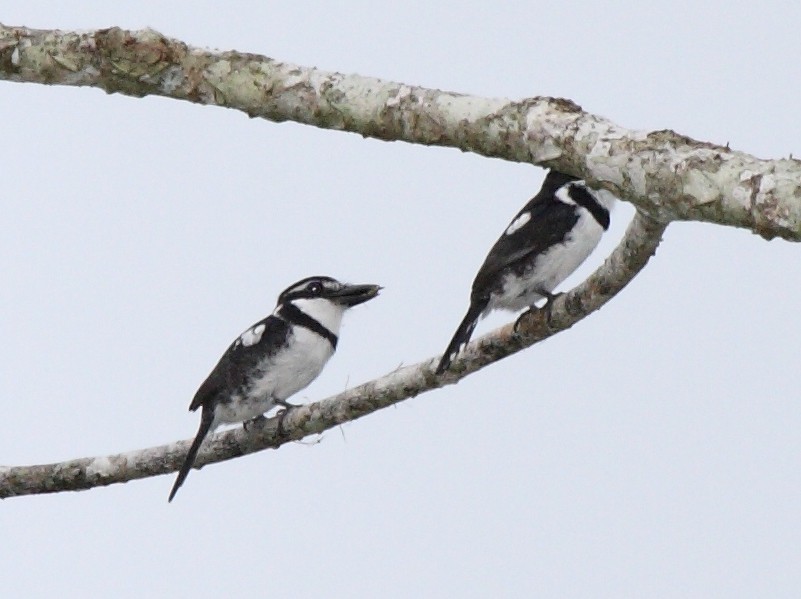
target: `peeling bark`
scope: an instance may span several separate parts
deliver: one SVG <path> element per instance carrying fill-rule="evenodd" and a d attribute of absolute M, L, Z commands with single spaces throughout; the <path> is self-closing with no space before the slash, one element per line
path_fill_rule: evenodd
<path fill-rule="evenodd" d="M 453 147 L 483 155 L 547 166 L 585 179 L 593 186 L 606 188 L 659 221 L 692 220 L 746 228 L 768 239 L 778 236 L 793 241 L 801 241 L 801 163 L 796 159 L 763 160 L 718 145 L 697 141 L 668 130 L 649 132 L 629 130 L 585 111 L 569 100 L 541 96 L 522 100 L 490 99 L 423 88 L 367 77 L 327 72 L 280 62 L 260 55 L 230 51 L 214 52 L 192 47 L 151 30 L 129 31 L 115 28 L 80 33 L 0 26 L 0 80 L 93 87 L 133 96 L 156 95 L 236 109 L 252 116 L 279 122 L 289 120 L 324 128 L 348 131 L 379 139 Z"/>

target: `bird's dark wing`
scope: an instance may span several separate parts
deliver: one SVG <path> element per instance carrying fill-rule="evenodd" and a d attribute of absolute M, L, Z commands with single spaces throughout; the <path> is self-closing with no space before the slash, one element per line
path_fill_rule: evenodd
<path fill-rule="evenodd" d="M 212 403 L 220 393 L 231 393 L 243 385 L 248 375 L 259 362 L 279 350 L 286 342 L 290 333 L 290 324 L 280 318 L 272 315 L 255 324 L 232 343 L 212 371 L 198 389 L 189 407 L 190 411 L 196 411 L 199 407 Z M 246 343 L 253 340 L 251 344 Z"/>
<path fill-rule="evenodd" d="M 529 219 L 510 234 L 506 233 L 507 228 L 491 249 L 477 274 L 473 284 L 472 297 L 478 298 L 487 294 L 489 288 L 495 284 L 501 271 L 530 256 L 541 253 L 551 246 L 564 240 L 579 218 L 574 207 L 554 198 L 552 194 L 539 193 L 515 216 L 510 225 L 526 213 L 530 215 Z"/>

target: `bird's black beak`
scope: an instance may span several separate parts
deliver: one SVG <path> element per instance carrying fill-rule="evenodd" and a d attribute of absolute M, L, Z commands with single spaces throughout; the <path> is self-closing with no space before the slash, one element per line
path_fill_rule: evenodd
<path fill-rule="evenodd" d="M 328 293 L 329 298 L 341 304 L 351 307 L 355 306 L 370 300 L 376 297 L 382 288 L 381 286 L 372 284 L 362 284 L 360 285 L 344 285 L 340 290 Z"/>

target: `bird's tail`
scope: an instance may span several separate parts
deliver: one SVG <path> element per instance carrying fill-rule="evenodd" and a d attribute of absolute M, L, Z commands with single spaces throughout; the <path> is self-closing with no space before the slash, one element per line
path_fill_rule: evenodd
<path fill-rule="evenodd" d="M 453 359 L 469 341 L 481 315 L 487 305 L 488 300 L 483 301 L 471 301 L 470 307 L 454 335 L 440 361 L 436 369 L 436 374 L 441 374 L 448 369 Z"/>
<path fill-rule="evenodd" d="M 211 429 L 214 418 L 214 409 L 203 408 L 201 415 L 201 420 L 199 429 L 180 469 L 176 480 L 171 490 L 168 501 L 171 502 L 178 490 L 184 482 L 193 464 L 203 441 Z"/>

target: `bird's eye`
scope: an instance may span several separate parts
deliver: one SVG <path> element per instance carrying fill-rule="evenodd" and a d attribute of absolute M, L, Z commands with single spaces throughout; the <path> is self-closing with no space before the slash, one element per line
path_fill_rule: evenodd
<path fill-rule="evenodd" d="M 315 281 L 308 284 L 306 288 L 308 292 L 312 293 L 313 294 L 319 294 L 322 290 L 322 286 L 319 282 Z"/>

